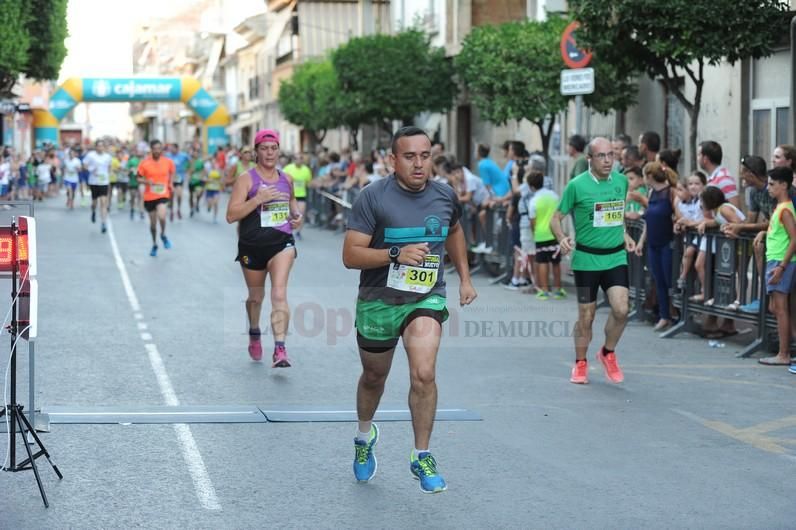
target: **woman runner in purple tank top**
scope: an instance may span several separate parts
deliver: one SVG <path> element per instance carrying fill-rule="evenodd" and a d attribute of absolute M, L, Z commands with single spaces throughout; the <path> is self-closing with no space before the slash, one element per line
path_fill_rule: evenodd
<path fill-rule="evenodd" d="M 285 340 L 290 314 L 286 293 L 289 273 L 297 254 L 292 232 L 301 228 L 302 220 L 290 177 L 276 167 L 279 156 L 279 134 L 270 128 L 258 132 L 255 137 L 255 151 L 256 167 L 238 176 L 233 187 L 226 216 L 228 223 L 238 222 L 238 252 L 236 260 L 240 262 L 243 274 L 248 290 L 246 309 L 249 320 L 249 356 L 256 361 L 262 360 L 259 323 L 265 292 L 265 278 L 270 275 L 271 285 L 271 328 L 275 343 L 272 367 L 290 367 L 285 346 Z"/>

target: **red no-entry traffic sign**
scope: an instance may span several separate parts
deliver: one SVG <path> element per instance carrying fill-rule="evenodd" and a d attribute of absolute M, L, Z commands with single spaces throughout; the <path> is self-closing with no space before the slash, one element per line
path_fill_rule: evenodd
<path fill-rule="evenodd" d="M 592 57 L 591 53 L 583 50 L 578 47 L 575 37 L 575 32 L 580 26 L 579 22 L 573 20 L 565 29 L 562 35 L 560 46 L 562 58 L 565 64 L 569 67 L 574 69 L 587 67 Z"/>

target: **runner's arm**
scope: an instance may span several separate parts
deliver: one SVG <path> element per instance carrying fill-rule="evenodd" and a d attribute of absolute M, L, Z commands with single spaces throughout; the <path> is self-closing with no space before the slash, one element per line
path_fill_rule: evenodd
<path fill-rule="evenodd" d="M 550 227 L 553 234 L 557 241 L 561 241 L 567 237 L 563 230 L 561 222 L 564 216 L 560 211 L 556 210 L 551 220 Z"/>
<path fill-rule="evenodd" d="M 461 223 L 457 221 L 457 223 L 450 229 L 449 234 L 445 242 L 445 248 L 453 263 L 456 269 L 460 279 L 459 293 L 460 301 L 460 306 L 468 305 L 476 299 L 477 294 L 472 284 L 471 280 L 467 255 L 467 247 Z"/>
<path fill-rule="evenodd" d="M 251 177 L 245 174 L 241 178 L 237 179 L 233 187 L 230 198 L 226 215 L 226 219 L 228 223 L 233 223 L 239 221 L 244 218 L 257 208 L 261 203 L 256 196 L 247 200 L 247 191 L 251 183 Z"/>
<path fill-rule="evenodd" d="M 457 271 L 461 283 L 471 283 L 471 280 L 467 255 L 467 247 L 461 223 L 457 222 L 454 226 L 450 228 L 445 244 L 446 250 Z"/>
<path fill-rule="evenodd" d="M 383 267 L 392 264 L 389 255 L 389 249 L 375 249 L 369 247 L 373 236 L 352 229 L 347 229 L 343 250 L 343 263 L 346 268 L 363 270 Z M 413 266 L 421 266 L 430 249 L 427 243 L 416 243 L 401 247 L 397 261 L 401 264 Z"/>
<path fill-rule="evenodd" d="M 388 266 L 391 262 L 388 249 L 374 249 L 369 247 L 372 240 L 372 236 L 349 228 L 346 232 L 343 249 L 343 263 L 346 268 L 364 270 Z"/>

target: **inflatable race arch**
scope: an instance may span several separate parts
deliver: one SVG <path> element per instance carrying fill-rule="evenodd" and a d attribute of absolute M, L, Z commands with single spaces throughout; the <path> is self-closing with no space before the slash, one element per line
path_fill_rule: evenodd
<path fill-rule="evenodd" d="M 182 101 L 203 120 L 203 144 L 208 152 L 213 153 L 219 146 L 228 144 L 228 139 L 225 129 L 230 120 L 226 107 L 221 104 L 204 89 L 198 79 L 189 76 L 177 77 L 135 78 L 68 78 L 50 99 L 49 110 L 34 109 L 34 127 L 35 143 L 38 148 L 46 143 L 58 144 L 59 138 L 59 123 L 79 102 L 171 102 Z"/>

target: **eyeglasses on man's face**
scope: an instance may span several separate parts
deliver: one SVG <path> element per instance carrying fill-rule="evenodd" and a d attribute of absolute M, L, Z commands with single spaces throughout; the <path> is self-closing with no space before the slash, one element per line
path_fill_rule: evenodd
<path fill-rule="evenodd" d="M 616 157 L 613 151 L 608 151 L 610 152 L 593 153 L 590 157 L 599 161 L 612 160 Z"/>

